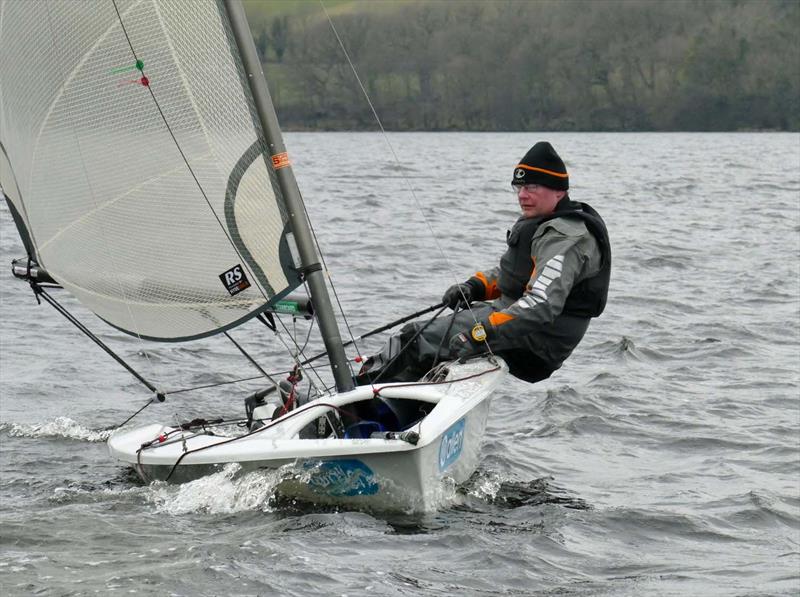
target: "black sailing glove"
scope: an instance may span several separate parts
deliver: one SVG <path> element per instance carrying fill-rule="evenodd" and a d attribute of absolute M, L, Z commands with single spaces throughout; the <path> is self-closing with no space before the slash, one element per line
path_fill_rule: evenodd
<path fill-rule="evenodd" d="M 477 278 L 473 277 L 463 283 L 450 286 L 444 294 L 441 301 L 454 310 L 460 306 L 465 306 L 476 300 L 481 300 L 484 294 L 483 283 Z"/>

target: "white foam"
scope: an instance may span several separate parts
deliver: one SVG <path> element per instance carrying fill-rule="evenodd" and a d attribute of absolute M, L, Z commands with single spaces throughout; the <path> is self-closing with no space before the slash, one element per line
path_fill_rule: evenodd
<path fill-rule="evenodd" d="M 484 473 L 469 491 L 468 494 L 483 501 L 491 501 L 495 499 L 502 486 L 503 480 L 497 473 Z"/>
<path fill-rule="evenodd" d="M 178 485 L 173 485 L 157 482 L 150 485 L 148 499 L 155 504 L 158 511 L 174 515 L 202 512 L 213 514 L 224 514 L 257 510 L 269 511 L 268 502 L 276 488 L 285 477 L 282 469 L 257 471 L 238 476 L 242 466 L 236 464 L 231 464 L 224 467 L 222 471 L 196 480 Z"/>
<path fill-rule="evenodd" d="M 4 431 L 13 437 L 45 438 L 50 437 L 59 437 L 97 443 L 106 441 L 111 434 L 113 430 L 95 430 L 85 427 L 68 417 L 58 417 L 54 420 L 49 422 L 31 425 L 11 423 L 0 423 L 0 431 Z"/>

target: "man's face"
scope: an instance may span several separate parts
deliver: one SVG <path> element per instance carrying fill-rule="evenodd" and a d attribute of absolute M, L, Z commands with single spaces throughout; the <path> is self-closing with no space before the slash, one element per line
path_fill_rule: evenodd
<path fill-rule="evenodd" d="M 535 184 L 529 184 L 525 185 L 516 185 L 513 187 L 517 194 L 518 199 L 522 212 L 523 218 L 532 218 L 547 215 L 553 212 L 557 204 L 564 195 L 565 191 L 557 191 L 541 185 Z"/>

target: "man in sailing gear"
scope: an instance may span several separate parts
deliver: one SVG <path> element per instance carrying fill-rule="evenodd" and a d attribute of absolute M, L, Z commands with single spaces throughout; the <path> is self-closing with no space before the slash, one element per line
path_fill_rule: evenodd
<path fill-rule="evenodd" d="M 601 315 L 606 304 L 611 264 L 610 244 L 605 224 L 597 212 L 586 204 L 573 201 L 568 197 L 569 177 L 564 163 L 549 143 L 540 141 L 530 149 L 514 169 L 512 183 L 522 214 L 507 235 L 507 249 L 496 267 L 477 273 L 464 283 L 450 287 L 442 299 L 450 306 L 458 307 L 461 293 L 474 302 L 469 309 L 429 323 L 406 348 L 407 341 L 425 324 L 411 324 L 402 330 L 399 339 L 405 348 L 379 379 L 405 381 L 422 376 L 435 362 L 464 357 L 489 350 L 505 359 L 512 375 L 532 383 L 549 377 L 573 351 L 586 332 L 590 319 Z M 358 383 L 367 383 L 377 375 L 374 368 L 367 368 Z M 472 334 L 479 325 L 485 333 Z M 383 367 L 391 360 L 382 359 Z"/>

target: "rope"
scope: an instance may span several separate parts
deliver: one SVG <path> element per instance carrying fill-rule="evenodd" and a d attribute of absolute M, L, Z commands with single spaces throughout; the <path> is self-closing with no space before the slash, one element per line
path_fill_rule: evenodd
<path fill-rule="evenodd" d="M 88 173 L 80 139 L 75 130 L 71 104 L 68 103 L 67 112 L 69 116 L 69 129 L 73 136 L 76 149 L 85 183 L 89 190 L 90 196 L 96 210 L 100 209 L 95 188 Z M 120 268 L 116 265 L 106 229 L 101 227 L 101 236 L 106 248 L 106 254 L 111 262 L 112 268 L 112 275 L 122 296 L 124 304 L 133 328 L 139 328 L 132 310 L 119 275 Z M 68 54 L 64 51 L 59 51 L 56 43 L 61 37 L 56 34 L 53 24 L 50 5 L 46 4 L 47 21 L 53 48 L 60 61 Z M 144 348 L 143 340 L 137 331 L 132 331 L 133 335 L 138 339 L 140 350 L 145 357 L 152 376 L 154 367 L 148 353 Z M 66 77 L 69 70 L 62 65 L 60 69 L 65 75 L 64 86 L 66 86 Z M 121 25 L 122 25 L 121 17 L 115 3 L 114 6 Z"/>
<path fill-rule="evenodd" d="M 351 344 L 355 346 L 357 353 L 360 353 L 354 336 L 334 283 L 333 278 L 329 270 L 322 250 L 317 238 L 315 230 L 310 217 L 303 202 L 303 207 L 306 214 L 306 218 L 308 222 L 317 251 L 320 256 L 325 273 L 328 280 L 338 308 L 341 314 L 350 339 L 348 343 L 342 346 L 346 346 Z M 350 360 L 347 361 L 352 376 L 354 374 Z"/>
<path fill-rule="evenodd" d="M 309 343 L 314 326 L 315 318 L 312 317 L 310 321 L 309 328 L 303 345 L 300 349 L 300 354 L 304 354 L 304 352 Z M 293 321 L 295 328 L 296 332 L 296 326 L 297 318 L 293 316 Z M 324 257 L 323 260 L 324 263 Z"/>
<path fill-rule="evenodd" d="M 427 327 L 431 325 L 436 318 L 448 307 L 445 305 L 428 321 L 419 329 L 411 339 L 402 346 L 400 350 L 378 374 L 375 379 L 371 381 L 371 385 L 373 385 L 389 370 L 391 366 L 420 335 Z"/>
<path fill-rule="evenodd" d="M 320 4 L 335 37 L 345 57 L 377 123 L 381 133 L 391 153 L 403 180 L 407 187 L 424 221 L 430 232 L 434 242 L 454 282 L 458 283 L 458 279 L 451 263 L 447 257 L 427 216 L 408 177 L 404 173 L 398 156 L 387 134 L 379 116 L 340 36 L 326 8 L 323 0 L 319 0 Z M 467 306 L 476 324 L 477 319 L 468 304 Z"/>
<path fill-rule="evenodd" d="M 166 128 L 187 169 L 223 233 L 227 239 L 232 249 L 240 259 L 243 266 L 247 269 L 255 283 L 256 287 L 266 303 L 270 299 L 262 288 L 258 278 L 251 269 L 246 260 L 242 255 L 214 209 L 208 197 L 199 181 L 172 129 L 154 93 L 151 85 L 147 84 L 146 86 Z M 138 64 L 139 58 L 134 48 L 117 6 L 117 0 L 111 0 L 118 17 L 121 29 L 125 37 L 135 59 Z M 141 71 L 144 77 L 143 68 Z"/>
<path fill-rule="evenodd" d="M 196 386 L 169 391 L 164 392 L 164 395 L 170 395 L 183 393 L 187 392 L 233 384 L 262 379 L 262 374 L 257 376 L 249 377 L 240 379 Z M 281 375 L 281 373 L 273 373 L 273 375 Z"/>
<path fill-rule="evenodd" d="M 301 410 L 296 410 L 292 411 L 278 419 L 246 434 L 228 439 L 219 443 L 200 447 L 192 450 L 188 450 L 181 455 L 172 467 L 164 481 L 168 481 L 176 469 L 185 457 L 191 454 L 205 450 L 214 447 L 225 445 L 254 435 L 271 428 L 277 424 L 284 422 L 300 414 L 305 412 L 308 408 Z M 334 405 L 329 403 L 315 403 L 308 406 L 310 407 L 327 407 L 347 416 L 353 417 L 353 414 Z M 137 452 L 137 462 L 140 462 L 140 457 L 141 451 L 154 445 L 158 438 L 141 446 Z M 180 431 L 180 428 L 169 432 L 171 434 L 176 431 Z"/>
<path fill-rule="evenodd" d="M 387 330 L 435 310 L 443 306 L 443 302 L 438 304 L 428 307 L 378 327 L 357 337 L 357 340 L 364 339 Z M 307 364 L 319 359 L 328 354 L 326 350 L 303 361 L 303 364 Z M 350 346 L 355 342 L 349 341 L 343 344 L 344 347 Z"/>
<path fill-rule="evenodd" d="M 433 228 L 409 179 L 403 170 L 398 156 L 387 134 L 380 118 L 359 75 L 331 18 L 322 0 L 318 0 L 340 47 L 379 127 L 382 135 L 391 153 L 403 180 L 407 187 L 418 209 L 449 272 L 454 282 L 459 282 L 452 265 L 444 251 Z M 461 294 L 466 304 L 466 308 L 472 317 L 474 324 L 478 324 L 477 318 L 462 290 Z M 483 340 L 489 354 L 495 355 L 488 343 Z"/>
<path fill-rule="evenodd" d="M 110 429 L 116 429 L 120 428 L 124 426 L 151 404 L 155 401 L 152 399 L 146 403 L 139 409 L 130 416 L 122 423 L 116 426 Z"/>
<path fill-rule="evenodd" d="M 302 410 L 295 410 L 257 429 L 236 437 L 230 438 L 221 442 L 185 451 L 172 466 L 164 481 L 169 481 L 177 468 L 186 456 L 212 448 L 224 445 L 247 438 L 285 422 L 298 415 L 314 407 L 325 407 L 335 411 L 341 415 L 358 419 L 353 413 L 329 403 L 318 402 L 310 404 Z M 460 378 L 448 380 L 387 385 L 377 389 L 373 390 L 374 396 L 378 396 L 381 391 L 388 388 L 403 387 L 440 385 L 450 384 L 476 378 L 499 370 L 501 366 L 497 365 L 493 368 Z M 146 478 L 141 462 L 141 454 L 143 450 L 163 444 L 167 438 L 184 429 L 176 428 L 142 445 L 137 451 L 137 462 L 141 475 Z M 421 429 L 423 419 L 419 424 Z"/>
<path fill-rule="evenodd" d="M 380 395 L 380 392 L 388 388 L 412 387 L 450 384 L 476 378 L 499 370 L 502 368 L 498 364 L 493 368 L 463 377 L 449 380 L 435 381 L 425 381 L 419 382 L 403 383 L 384 385 L 379 388 L 373 390 L 373 395 L 376 396 Z"/>
<path fill-rule="evenodd" d="M 278 319 L 278 320 L 286 333 L 292 340 L 297 350 L 297 353 L 293 355 L 291 350 L 283 339 L 281 334 L 276 331 L 276 334 L 294 360 L 297 367 L 305 373 L 305 369 L 303 367 L 303 362 L 300 361 L 298 357 L 302 352 L 294 337 L 289 332 L 282 320 Z M 322 387 L 327 391 L 327 387 L 324 381 L 314 368 L 311 369 Z M 307 378 L 310 384 L 314 385 L 315 389 L 320 395 L 321 393 L 311 377 L 307 375 Z"/>
<path fill-rule="evenodd" d="M 459 307 L 457 304 L 456 308 L 450 317 L 450 321 L 447 328 L 446 332 L 442 336 L 435 355 L 431 370 L 437 365 L 442 348 L 444 344 L 445 340 L 450 338 L 450 333 L 455 322 L 456 315 L 459 311 Z"/>
<path fill-rule="evenodd" d="M 161 392 L 151 383 L 135 370 L 96 336 L 81 322 L 47 293 L 46 291 L 31 281 L 31 285 L 37 295 L 43 298 L 69 321 L 128 371 L 139 381 L 155 394 L 159 401 L 163 401 L 164 394 Z"/>
<path fill-rule="evenodd" d="M 237 342 L 233 338 L 227 331 L 223 333 L 234 345 L 248 360 L 259 372 L 271 382 L 277 386 L 277 381 L 259 365 L 243 347 Z"/>

